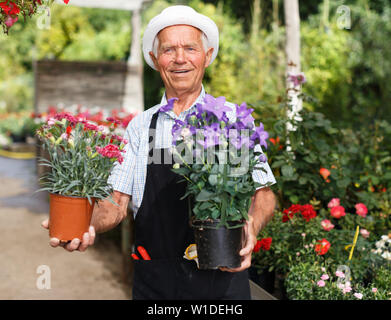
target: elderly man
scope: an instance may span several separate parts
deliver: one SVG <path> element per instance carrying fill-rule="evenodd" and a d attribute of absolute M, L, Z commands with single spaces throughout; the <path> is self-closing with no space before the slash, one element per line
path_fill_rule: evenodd
<path fill-rule="evenodd" d="M 194 262 L 183 259 L 183 254 L 187 246 L 194 242 L 193 233 L 188 222 L 188 202 L 180 199 L 185 191 L 185 185 L 177 182 L 182 178 L 171 171 L 172 164 L 152 163 L 148 157 L 157 152 L 165 153 L 171 145 L 172 138 L 171 129 L 176 119 L 184 120 L 186 115 L 194 111 L 196 103 L 202 102 L 205 94 L 202 82 L 205 70 L 217 56 L 219 39 L 217 27 L 213 21 L 186 6 L 171 6 L 151 20 L 144 34 L 143 45 L 144 58 L 150 66 L 159 72 L 164 83 L 166 91 L 160 104 L 142 113 L 130 122 L 125 137 L 129 142 L 126 148 L 126 157 L 123 163 L 115 167 L 109 179 L 114 189 L 113 198 L 120 206 L 114 206 L 108 201 L 103 201 L 94 210 L 90 230 L 81 240 L 75 239 L 63 247 L 69 251 L 78 250 L 83 251 L 94 242 L 95 232 L 104 232 L 114 227 L 125 218 L 128 204 L 131 198 L 135 217 L 135 247 L 143 246 L 152 260 L 135 260 L 133 291 L 133 299 L 250 299 L 250 293 L 247 269 L 251 264 L 251 254 L 256 241 L 256 235 L 271 217 L 275 204 L 274 193 L 267 187 L 258 189 L 253 197 L 248 220 L 245 226 L 245 241 L 241 250 L 242 264 L 238 269 L 199 270 Z M 266 173 L 259 171 L 254 174 L 254 180 L 264 184 L 275 180 L 269 166 L 263 163 Z M 166 110 L 167 100 L 177 98 L 171 110 Z M 51 239 L 51 246 L 59 246 L 59 239 Z M 150 139 L 150 130 L 155 130 L 154 139 Z M 43 224 L 47 228 L 47 220 Z"/>

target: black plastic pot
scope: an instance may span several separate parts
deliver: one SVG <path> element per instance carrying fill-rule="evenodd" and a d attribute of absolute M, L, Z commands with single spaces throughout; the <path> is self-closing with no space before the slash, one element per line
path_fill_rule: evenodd
<path fill-rule="evenodd" d="M 243 222 L 233 222 L 229 223 L 230 228 L 223 226 L 217 227 L 220 221 L 221 220 L 207 220 L 203 221 L 199 220 L 193 220 L 192 225 L 194 230 L 195 242 L 197 246 L 197 251 L 199 266 L 200 269 L 218 269 L 219 267 L 236 268 L 241 265 L 241 257 L 239 253 L 242 247 L 242 240 L 243 226 L 232 228 L 236 226 L 243 225 Z"/>

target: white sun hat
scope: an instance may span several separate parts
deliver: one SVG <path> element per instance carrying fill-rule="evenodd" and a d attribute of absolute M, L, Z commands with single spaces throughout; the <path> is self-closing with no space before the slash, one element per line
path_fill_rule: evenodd
<path fill-rule="evenodd" d="M 177 5 L 175 6 L 171 6 L 165 9 L 158 15 L 151 19 L 144 33 L 143 40 L 143 54 L 145 59 L 149 66 L 156 70 L 153 62 L 149 54 L 153 49 L 153 42 L 158 33 L 164 28 L 175 25 L 189 25 L 197 28 L 204 32 L 208 40 L 208 47 L 214 48 L 210 64 L 214 61 L 218 53 L 219 45 L 219 33 L 218 28 L 214 21 L 208 17 L 197 12 L 192 7 L 181 5 Z"/>

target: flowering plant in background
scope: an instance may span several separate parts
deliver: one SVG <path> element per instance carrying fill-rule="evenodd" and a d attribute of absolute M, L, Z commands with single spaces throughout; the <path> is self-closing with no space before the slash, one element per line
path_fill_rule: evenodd
<path fill-rule="evenodd" d="M 270 247 L 272 242 L 272 238 L 270 237 L 268 237 L 257 241 L 256 245 L 254 247 L 253 252 L 255 253 L 259 251 L 261 249 L 266 251 L 270 250 Z"/>
<path fill-rule="evenodd" d="M 174 164 L 173 171 L 184 177 L 188 183 L 186 193 L 184 197 L 189 196 L 194 202 L 193 210 L 194 218 L 199 220 L 214 219 L 220 219 L 220 224 L 229 227 L 228 222 L 242 222 L 246 219 L 252 197 L 257 187 L 263 186 L 253 181 L 253 170 L 262 170 L 258 164 L 266 161 L 266 157 L 263 153 L 261 147 L 267 148 L 268 133 L 264 129 L 262 123 L 257 127 L 252 116 L 253 109 L 247 108 L 246 104 L 227 106 L 224 96 L 216 98 L 207 94 L 202 104 L 197 104 L 197 110 L 187 115 L 184 121 L 177 120 L 172 129 Z M 170 99 L 167 105 L 162 107 L 161 111 L 170 110 L 173 106 L 175 99 Z"/>
<path fill-rule="evenodd" d="M 50 5 L 54 0 L 5 0 L 0 2 L 0 24 L 3 28 L 3 30 L 7 35 L 9 30 L 13 25 L 13 24 L 17 22 L 20 16 L 23 16 L 23 18 L 30 17 L 36 13 L 38 5 L 46 4 Z M 66 5 L 70 0 L 63 0 Z"/>
<path fill-rule="evenodd" d="M 387 285 L 383 283 L 379 283 L 384 274 L 380 273 L 373 279 L 374 281 L 364 286 L 362 283 L 353 281 L 350 276 L 341 271 L 335 266 L 329 266 L 321 262 L 314 262 L 303 261 L 293 264 L 285 282 L 287 287 L 287 292 L 289 299 L 296 300 L 387 300 L 391 298 L 391 293 Z"/>
<path fill-rule="evenodd" d="M 275 270 L 276 274 L 285 275 L 289 270 L 292 259 L 309 253 L 315 254 L 319 244 L 317 240 L 327 237 L 321 226 L 321 219 L 317 214 L 312 204 L 294 204 L 282 211 L 275 211 L 273 218 L 264 229 L 260 232 L 258 241 L 259 245 L 265 239 L 273 239 L 267 251 L 263 250 L 253 250 L 253 266 L 261 272 L 263 270 L 271 271 Z M 320 248 L 322 255 L 327 257 L 327 252 L 330 247 L 330 243 L 326 244 L 327 239 L 323 239 L 324 248 Z"/>
<path fill-rule="evenodd" d="M 390 239 L 389 235 L 383 235 L 380 240 L 379 240 L 375 243 L 376 249 L 372 249 L 372 252 L 379 255 L 380 256 L 384 259 L 391 262 L 391 237 Z"/>
<path fill-rule="evenodd" d="M 52 193 L 68 196 L 84 197 L 90 199 L 102 200 L 110 196 L 112 192 L 112 187 L 106 182 L 109 176 L 113 166 L 117 160 L 120 164 L 123 160 L 124 154 L 124 148 L 127 143 L 122 137 L 113 133 L 114 127 L 114 122 L 109 128 L 102 126 L 98 126 L 82 117 L 76 117 L 68 113 L 59 113 L 48 119 L 48 121 L 37 130 L 37 136 L 43 143 L 44 148 L 48 151 L 50 159 L 41 159 L 41 165 L 50 167 L 51 171 L 41 178 L 43 182 L 43 187 L 41 191 L 45 190 Z"/>
<path fill-rule="evenodd" d="M 315 246 L 315 252 L 319 255 L 325 255 L 329 250 L 331 245 L 329 241 L 327 239 L 323 238 L 322 240 L 318 241 L 316 245 Z"/>
<path fill-rule="evenodd" d="M 128 124 L 135 116 L 135 114 L 126 111 L 122 108 L 118 109 L 113 109 L 109 110 L 104 108 L 98 107 L 93 107 L 89 108 L 80 104 L 73 104 L 75 105 L 63 106 L 49 106 L 46 112 L 39 113 L 31 112 L 31 117 L 37 125 L 41 125 L 48 121 L 49 119 L 54 117 L 57 113 L 61 113 L 65 112 L 69 113 L 73 115 L 77 118 L 85 119 L 92 123 L 96 125 L 102 125 L 107 127 L 114 126 L 114 133 L 118 135 L 124 135 L 126 128 Z M 116 120 L 114 121 L 107 121 L 110 120 Z"/>

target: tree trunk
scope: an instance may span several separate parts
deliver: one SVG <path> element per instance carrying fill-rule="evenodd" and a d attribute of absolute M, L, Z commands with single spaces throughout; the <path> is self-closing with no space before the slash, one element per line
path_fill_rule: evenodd
<path fill-rule="evenodd" d="M 287 65 L 286 69 L 287 81 L 287 91 L 289 102 L 289 107 L 287 111 L 287 115 L 289 119 L 301 120 L 296 114 L 302 109 L 302 102 L 299 97 L 301 90 L 301 85 L 296 85 L 288 75 L 297 75 L 301 73 L 300 54 L 300 26 L 299 5 L 298 0 L 284 0 L 284 8 L 286 31 L 286 53 Z M 288 124 L 287 130 L 295 130 L 292 125 Z"/>
<path fill-rule="evenodd" d="M 273 0 L 273 21 L 272 28 L 274 32 L 275 33 L 276 33 L 279 26 L 279 0 Z"/>
<path fill-rule="evenodd" d="M 128 67 L 126 68 L 128 69 L 126 78 L 125 83 L 125 91 L 123 101 L 123 106 L 126 111 L 131 112 L 141 112 L 144 110 L 143 87 L 143 67 L 141 55 L 141 43 L 140 39 L 141 29 L 141 18 L 139 10 L 134 10 L 132 17 L 132 39 L 130 52 L 130 56 L 127 63 Z"/>
<path fill-rule="evenodd" d="M 259 31 L 261 23 L 261 0 L 254 0 L 253 5 L 252 17 L 251 34 L 251 43 L 254 43 L 258 38 Z"/>

